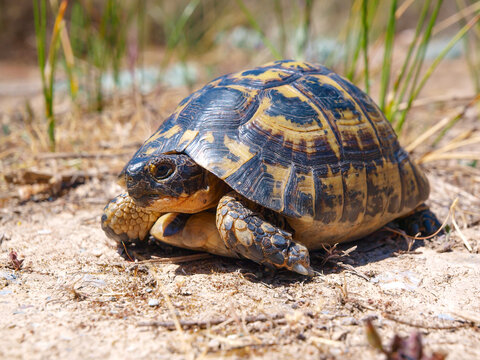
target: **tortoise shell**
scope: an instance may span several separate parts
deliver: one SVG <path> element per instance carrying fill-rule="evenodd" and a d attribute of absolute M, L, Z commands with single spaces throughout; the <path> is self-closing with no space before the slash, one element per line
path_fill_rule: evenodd
<path fill-rule="evenodd" d="M 157 154 L 178 152 L 187 154 L 197 163 L 224 181 L 233 189 L 250 200 L 291 218 L 305 219 L 331 225 L 360 223 L 371 220 L 380 224 L 407 213 L 428 198 L 429 188 L 427 179 L 399 145 L 395 132 L 371 98 L 350 82 L 323 66 L 293 61 L 277 61 L 253 69 L 219 77 L 183 100 L 175 111 L 139 149 L 127 166 Z"/>

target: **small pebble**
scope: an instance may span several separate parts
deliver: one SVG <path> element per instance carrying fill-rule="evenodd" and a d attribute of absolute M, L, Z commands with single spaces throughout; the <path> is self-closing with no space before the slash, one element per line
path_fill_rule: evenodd
<path fill-rule="evenodd" d="M 159 300 L 157 299 L 151 299 L 148 301 L 148 305 L 152 307 L 158 306 L 159 304 Z"/>
<path fill-rule="evenodd" d="M 345 325 L 343 326 L 350 325 L 357 325 L 359 324 L 358 320 L 353 317 L 347 317 L 341 320 L 341 325 Z"/>
<path fill-rule="evenodd" d="M 221 345 L 219 341 L 220 340 L 214 339 L 213 339 L 208 342 L 208 347 L 213 350 L 219 349 Z"/>
<path fill-rule="evenodd" d="M 456 320 L 452 315 L 445 313 L 441 313 L 437 315 L 438 318 L 442 320 L 454 321 Z"/>
<path fill-rule="evenodd" d="M 98 248 L 94 248 L 93 250 L 92 248 L 92 255 L 96 257 L 100 257 L 102 254 L 103 256 L 103 254 L 102 250 Z"/>

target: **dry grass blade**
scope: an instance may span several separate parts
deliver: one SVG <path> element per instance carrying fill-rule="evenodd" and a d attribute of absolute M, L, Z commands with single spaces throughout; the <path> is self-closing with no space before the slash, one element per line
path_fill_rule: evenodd
<path fill-rule="evenodd" d="M 161 280 L 157 274 L 155 269 L 151 268 L 153 274 L 157 283 L 157 286 L 164 299 L 171 317 L 172 317 L 175 328 L 179 335 L 181 339 L 183 346 L 183 350 L 185 354 L 189 354 L 193 355 L 193 351 L 191 343 L 188 342 L 182 327 L 181 323 L 176 314 L 176 312 L 170 298 L 164 288 L 162 284 Z"/>
<path fill-rule="evenodd" d="M 464 18 L 469 15 L 474 14 L 479 11 L 480 11 L 480 2 L 476 2 L 463 9 L 440 22 L 434 27 L 433 32 L 434 35 L 444 30 L 454 24 L 458 22 Z"/>
<path fill-rule="evenodd" d="M 233 318 L 216 318 L 218 319 L 202 320 L 179 320 L 180 325 L 184 328 L 188 328 L 188 329 L 197 327 L 202 329 L 209 328 L 212 326 L 234 322 L 236 320 Z M 279 313 L 268 316 L 264 314 L 245 316 L 242 321 L 246 324 L 257 322 L 277 321 L 285 319 L 286 313 Z M 175 323 L 171 321 L 150 321 L 148 322 L 142 322 L 138 323 L 138 326 L 146 326 L 163 327 L 172 330 L 174 330 L 176 327 Z M 309 312 L 304 312 L 303 315 L 307 317 L 313 318 L 315 313 Z"/>
<path fill-rule="evenodd" d="M 443 95 L 428 97 L 417 99 L 412 102 L 411 108 L 422 107 L 422 106 L 431 105 L 437 103 L 445 103 L 454 102 L 471 101 L 476 98 L 476 94 L 462 95 L 453 94 L 455 95 L 448 94 L 450 95 Z M 398 111 L 402 111 L 406 109 L 408 104 L 407 102 L 403 102 L 398 105 Z"/>
<path fill-rule="evenodd" d="M 457 231 L 465 246 L 468 250 L 469 252 L 473 252 L 473 249 L 470 244 L 468 240 L 464 234 L 462 232 L 456 221 L 455 216 L 455 212 L 453 209 L 452 214 L 452 223 L 456 231 Z"/>
<path fill-rule="evenodd" d="M 423 134 L 418 137 L 411 143 L 404 147 L 407 152 L 413 152 L 415 148 L 422 144 L 434 134 L 441 130 L 443 128 L 451 121 L 452 117 L 449 116 L 444 118 L 426 131 Z M 458 116 L 458 114 L 454 116 Z"/>
<path fill-rule="evenodd" d="M 201 253 L 199 254 L 195 254 L 183 256 L 174 257 L 166 258 L 155 258 L 146 260 L 138 261 L 138 264 L 152 264 L 157 263 L 174 264 L 193 261 L 208 259 L 212 257 L 210 254 L 205 253 Z"/>
<path fill-rule="evenodd" d="M 428 139 L 441 130 L 447 128 L 464 116 L 464 115 L 468 109 L 480 100 L 480 94 L 477 94 L 469 103 L 460 108 L 460 110 L 452 116 L 445 117 L 433 126 L 426 131 L 415 140 L 411 143 L 404 147 L 408 152 L 412 152 L 417 147 L 422 144 Z"/>
<path fill-rule="evenodd" d="M 451 310 L 450 312 L 451 314 L 470 322 L 475 323 L 480 326 L 480 313 L 468 310 L 463 310 L 457 309 L 459 310 Z"/>
<path fill-rule="evenodd" d="M 323 345 L 334 346 L 340 347 L 343 346 L 343 342 L 339 341 L 316 336 L 311 336 L 313 337 L 309 337 L 309 342 L 315 345 L 319 346 Z"/>
<path fill-rule="evenodd" d="M 401 17 L 404 13 L 415 1 L 416 0 L 406 0 L 400 5 L 396 11 L 395 15 L 397 19 Z"/>
<path fill-rule="evenodd" d="M 60 39 L 62 46 L 63 52 L 65 59 L 65 66 L 70 86 L 70 92 L 73 99 L 76 97 L 78 90 L 78 81 L 76 76 L 74 72 L 75 70 L 75 63 L 74 56 L 70 40 L 68 35 L 67 30 L 64 19 L 62 17 L 61 21 L 60 34 Z"/>
<path fill-rule="evenodd" d="M 420 159 L 417 163 L 424 163 L 433 161 L 444 160 L 474 160 L 472 161 L 480 160 L 480 152 L 453 152 L 449 153 L 433 153 L 425 156 Z"/>

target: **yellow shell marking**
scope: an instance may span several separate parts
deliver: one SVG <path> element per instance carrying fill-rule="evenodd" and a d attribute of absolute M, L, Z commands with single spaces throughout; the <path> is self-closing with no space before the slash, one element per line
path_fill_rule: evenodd
<path fill-rule="evenodd" d="M 312 195 L 312 200 L 315 201 L 315 188 L 313 176 L 311 170 L 310 173 L 306 174 L 298 174 L 297 177 L 298 175 L 297 191 L 300 191 L 306 194 L 308 194 Z"/>
<path fill-rule="evenodd" d="M 149 139 L 147 139 L 144 145 L 148 144 L 155 141 L 161 137 L 162 137 L 162 133 L 161 135 L 160 132 L 158 132 L 154 133 Z"/>
<path fill-rule="evenodd" d="M 284 198 L 285 188 L 289 178 L 292 169 L 290 168 L 284 167 L 280 165 L 272 165 L 264 163 L 267 173 L 270 174 L 275 181 L 270 196 L 273 199 L 278 199 L 282 205 L 281 209 L 278 210 L 283 211 L 284 202 Z"/>
<path fill-rule="evenodd" d="M 251 152 L 249 147 L 246 145 L 229 138 L 226 134 L 224 137 L 224 144 L 230 152 L 230 153 L 239 158 L 236 162 L 225 157 L 221 159 L 222 167 L 225 171 L 220 178 L 225 179 L 236 171 L 237 171 L 240 166 L 245 163 L 257 154 Z"/>
<path fill-rule="evenodd" d="M 343 176 L 343 180 L 344 184 L 343 188 L 353 191 L 358 190 L 358 194 L 361 198 L 362 206 L 361 204 L 361 209 L 365 209 L 368 195 L 366 190 L 367 188 L 367 179 L 366 168 L 356 169 L 351 165 L 348 170 Z M 355 203 L 351 203 L 349 200 L 348 194 L 344 194 L 344 201 L 343 210 L 348 213 L 353 211 L 353 208 L 359 206 L 359 205 Z M 364 211 L 360 211 L 359 215 L 355 221 L 356 224 L 363 222 L 364 215 Z M 343 190 L 336 189 L 335 191 L 341 191 L 336 193 L 343 193 Z M 336 222 L 331 223 L 335 224 Z"/>
<path fill-rule="evenodd" d="M 164 133 L 158 132 L 153 135 L 146 141 L 144 145 L 148 144 L 160 138 L 165 138 L 167 139 L 171 137 L 181 131 L 182 129 L 180 125 L 176 125 L 172 127 L 172 128 L 165 132 Z"/>
<path fill-rule="evenodd" d="M 178 134 L 182 129 L 180 125 L 176 125 L 167 131 L 161 134 L 161 137 L 168 139 L 172 137 L 174 135 Z"/>
<path fill-rule="evenodd" d="M 329 169 L 327 175 L 322 179 L 322 183 L 327 187 L 324 189 L 318 189 L 319 191 L 323 191 L 329 194 L 334 194 L 342 196 L 341 200 L 336 206 L 332 207 L 327 206 L 327 203 L 323 203 L 322 206 L 326 211 L 331 211 L 335 213 L 333 220 L 327 225 L 336 227 L 340 226 L 338 225 L 343 213 L 343 205 L 345 197 L 344 194 L 344 179 L 348 177 L 348 173 L 343 176 L 341 172 L 336 173 L 338 174 L 333 174 L 331 169 Z"/>
<path fill-rule="evenodd" d="M 306 63 L 302 62 L 285 62 L 280 65 L 284 68 L 289 68 L 297 70 L 298 69 L 307 71 L 312 69 L 310 65 L 309 67 Z"/>
<path fill-rule="evenodd" d="M 212 133 L 213 132 L 209 132 L 204 135 L 203 140 L 204 140 L 212 144 L 213 144 L 214 140 L 214 137 Z"/>
<path fill-rule="evenodd" d="M 188 146 L 195 138 L 198 135 L 199 131 L 197 130 L 186 130 L 179 141 L 179 144 L 183 144 L 186 140 L 188 142 L 183 146 Z"/>
<path fill-rule="evenodd" d="M 258 80 L 266 82 L 278 80 L 281 80 L 287 77 L 293 75 L 290 73 L 285 71 L 281 71 L 277 69 L 269 69 L 257 75 L 251 74 L 246 75 L 242 75 L 242 73 L 239 73 L 235 74 L 234 78 L 240 78 L 247 79 Z"/>
<path fill-rule="evenodd" d="M 151 147 L 149 148 L 145 151 L 145 155 L 150 155 L 154 153 L 157 149 L 155 147 Z M 149 141 L 150 143 L 150 140 Z"/>

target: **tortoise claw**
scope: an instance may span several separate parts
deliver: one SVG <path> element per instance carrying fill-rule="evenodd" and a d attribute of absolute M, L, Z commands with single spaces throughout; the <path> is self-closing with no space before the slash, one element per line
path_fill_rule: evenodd
<path fill-rule="evenodd" d="M 294 265 L 291 270 L 298 273 L 302 275 L 309 276 L 314 276 L 314 272 L 312 268 L 309 265 L 307 268 L 301 264 L 299 263 L 298 263 Z"/>

